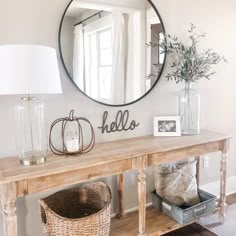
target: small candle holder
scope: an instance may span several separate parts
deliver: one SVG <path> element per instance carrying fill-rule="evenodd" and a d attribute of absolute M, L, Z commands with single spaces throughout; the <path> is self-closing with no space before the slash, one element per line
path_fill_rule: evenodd
<path fill-rule="evenodd" d="M 94 146 L 95 142 L 95 136 L 93 127 L 89 120 L 83 117 L 75 117 L 74 114 L 74 110 L 70 110 L 69 117 L 61 118 L 58 119 L 53 122 L 50 129 L 49 140 L 49 146 L 52 152 L 57 155 L 69 155 L 86 153 L 90 151 L 91 151 Z M 52 141 L 52 137 L 53 129 L 57 126 L 58 126 L 61 125 L 61 135 L 62 147 L 58 148 L 54 145 Z M 91 135 L 90 140 L 88 145 L 84 145 L 83 129 L 82 126 L 83 126 L 85 125 L 89 126 L 90 131 Z"/>
<path fill-rule="evenodd" d="M 68 132 L 67 133 L 65 139 L 65 148 L 68 153 L 73 153 L 78 152 L 80 148 L 80 144 L 79 135 L 77 131 L 70 131 Z"/>

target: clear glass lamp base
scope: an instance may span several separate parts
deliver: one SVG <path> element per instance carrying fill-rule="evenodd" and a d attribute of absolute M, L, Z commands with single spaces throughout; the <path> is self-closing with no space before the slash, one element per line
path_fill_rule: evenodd
<path fill-rule="evenodd" d="M 47 134 L 45 118 L 45 112 L 44 103 L 40 100 L 27 94 L 27 96 L 22 98 L 21 99 L 18 104 L 15 108 L 16 132 L 17 150 L 17 154 L 20 160 L 20 164 L 27 166 L 41 164 L 46 162 L 47 150 Z"/>
<path fill-rule="evenodd" d="M 24 154 L 24 158 L 21 158 L 20 161 L 21 164 L 27 166 L 42 164 L 46 162 L 46 156 L 44 152 L 38 151 L 33 151 L 31 152 L 25 152 Z"/>

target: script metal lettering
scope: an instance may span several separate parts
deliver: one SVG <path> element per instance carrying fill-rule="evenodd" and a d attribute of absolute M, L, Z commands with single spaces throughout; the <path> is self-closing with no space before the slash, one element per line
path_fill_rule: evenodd
<path fill-rule="evenodd" d="M 127 110 L 123 111 L 119 110 L 114 121 L 112 121 L 110 125 L 108 123 L 107 125 L 108 111 L 105 111 L 103 114 L 102 126 L 98 127 L 98 128 L 102 130 L 102 133 L 109 133 L 119 131 L 124 131 L 133 130 L 140 125 L 138 124 L 140 123 L 136 123 L 135 119 L 130 122 L 129 121 L 129 111 Z"/>

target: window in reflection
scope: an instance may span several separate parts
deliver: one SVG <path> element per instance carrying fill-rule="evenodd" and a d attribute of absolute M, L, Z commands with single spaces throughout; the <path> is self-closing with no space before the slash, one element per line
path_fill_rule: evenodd
<path fill-rule="evenodd" d="M 89 29 L 85 26 L 83 27 L 84 37 L 84 53 L 85 61 L 84 65 L 85 73 L 84 81 L 86 94 L 97 100 L 98 99 L 104 102 L 111 102 L 111 88 L 112 66 L 112 28 L 109 21 L 103 19 L 102 22 L 98 22 L 94 23 L 93 27 L 89 26 Z"/>
<path fill-rule="evenodd" d="M 165 54 L 161 52 L 161 50 L 159 47 L 159 63 L 162 65 L 164 62 L 164 58 Z M 159 33 L 159 44 L 161 44 L 163 42 L 164 38 L 164 34 L 163 33 Z"/>

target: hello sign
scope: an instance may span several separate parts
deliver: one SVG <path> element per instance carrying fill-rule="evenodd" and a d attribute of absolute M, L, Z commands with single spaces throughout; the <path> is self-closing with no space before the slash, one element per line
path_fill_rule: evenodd
<path fill-rule="evenodd" d="M 127 110 L 123 111 L 119 110 L 117 113 L 115 120 L 108 124 L 107 120 L 108 116 L 108 111 L 105 111 L 103 114 L 102 125 L 99 127 L 97 128 L 101 129 L 101 132 L 104 133 L 112 133 L 112 132 L 133 130 L 140 125 L 135 120 L 129 121 L 129 111 Z"/>

